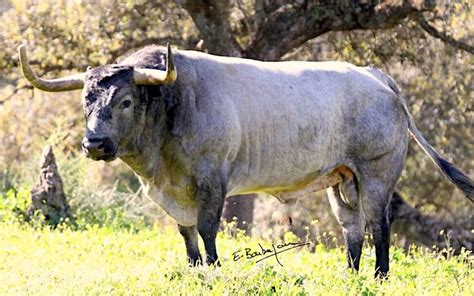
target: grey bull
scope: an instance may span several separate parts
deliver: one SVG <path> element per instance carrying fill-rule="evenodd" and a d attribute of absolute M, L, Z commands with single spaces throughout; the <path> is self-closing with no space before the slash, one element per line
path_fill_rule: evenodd
<path fill-rule="evenodd" d="M 20 61 L 24 75 L 35 87 L 48 91 L 83 89 L 82 98 L 87 125 L 86 133 L 82 144 L 85 154 L 92 159 L 109 161 L 119 157 L 138 175 L 148 195 L 175 219 L 184 238 L 190 264 L 196 264 L 202 261 L 198 245 L 198 233 L 204 241 L 207 264 L 219 263 L 215 243 L 225 197 L 245 193 L 264 193 L 275 196 L 284 203 L 292 204 L 296 199 L 318 190 L 327 189 L 331 206 L 342 228 L 347 247 L 349 267 L 358 270 L 366 225 L 373 235 L 376 252 L 376 276 L 385 276 L 389 270 L 390 200 L 404 165 L 410 133 L 444 175 L 472 200 L 474 196 L 474 182 L 444 158 L 429 145 L 417 129 L 395 82 L 380 70 L 341 62 L 264 62 L 246 59 L 223 57 L 197 52 L 151 46 L 135 52 L 120 62 L 89 69 L 85 72 L 59 79 L 47 80 L 37 77 L 29 66 L 25 48 L 20 46 Z"/>

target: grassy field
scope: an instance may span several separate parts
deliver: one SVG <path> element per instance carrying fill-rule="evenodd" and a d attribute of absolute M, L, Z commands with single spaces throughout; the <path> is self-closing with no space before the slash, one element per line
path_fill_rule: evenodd
<path fill-rule="evenodd" d="M 91 227 L 77 232 L 69 229 L 51 230 L 46 227 L 32 227 L 24 223 L 0 222 L 0 295 L 142 295 L 147 294 L 198 295 L 245 294 L 326 295 L 360 294 L 365 295 L 385 294 L 394 295 L 474 295 L 474 275 L 471 258 L 466 254 L 450 259 L 413 249 L 408 256 L 400 249 L 393 248 L 391 254 L 391 277 L 387 282 L 379 283 L 372 278 L 375 254 L 366 247 L 362 260 L 362 270 L 358 275 L 346 270 L 344 254 L 340 249 L 327 250 L 320 244 L 312 254 L 306 247 L 293 249 L 278 256 L 282 266 L 273 257 L 258 263 L 244 258 L 234 262 L 233 253 L 244 248 L 259 249 L 258 243 L 270 248 L 271 243 L 246 237 L 230 238 L 221 233 L 217 240 L 223 266 L 219 268 L 203 266 L 196 268 L 188 267 L 185 262 L 185 250 L 181 237 L 174 227 L 154 228 L 135 230 L 119 230 L 106 227 Z M 290 236 L 285 241 L 295 241 Z"/>

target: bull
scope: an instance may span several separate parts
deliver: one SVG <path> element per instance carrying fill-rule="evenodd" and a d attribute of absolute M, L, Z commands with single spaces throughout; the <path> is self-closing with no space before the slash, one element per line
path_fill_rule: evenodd
<path fill-rule="evenodd" d="M 281 202 L 291 205 L 299 198 L 312 192 L 327 189 L 330 205 L 342 228 L 347 250 L 347 260 L 350 268 L 358 270 L 366 225 L 372 231 L 376 252 L 376 276 L 385 277 L 389 270 L 390 200 L 404 165 L 409 132 L 443 174 L 472 201 L 474 196 L 474 182 L 444 158 L 428 143 L 416 127 L 398 87 L 392 78 L 375 68 L 355 66 L 345 62 L 264 62 L 247 59 L 217 56 L 194 51 L 180 50 L 173 51 L 168 47 L 149 46 L 130 55 L 119 63 L 90 68 L 86 72 L 58 79 L 48 80 L 37 77 L 30 67 L 24 45 L 19 48 L 20 63 L 24 75 L 33 86 L 45 91 L 65 91 L 82 89 L 82 100 L 86 123 L 86 131 L 82 143 L 83 152 L 91 159 L 109 161 L 119 158 L 137 174 L 146 194 L 177 222 L 179 231 L 184 238 L 189 262 L 194 265 L 202 261 L 198 245 L 198 233 L 204 241 L 207 264 L 219 264 L 215 243 L 225 198 L 237 194 L 263 193 L 277 197 Z"/>

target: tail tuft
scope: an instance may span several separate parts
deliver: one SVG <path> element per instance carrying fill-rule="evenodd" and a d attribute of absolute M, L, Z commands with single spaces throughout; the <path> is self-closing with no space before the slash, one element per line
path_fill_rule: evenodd
<path fill-rule="evenodd" d="M 461 190 L 465 195 L 469 199 L 474 203 L 474 182 L 466 175 L 458 169 L 455 165 L 441 157 L 440 157 L 435 160 L 439 165 L 441 169 L 445 174 L 447 178 L 451 180 L 453 184 Z"/>

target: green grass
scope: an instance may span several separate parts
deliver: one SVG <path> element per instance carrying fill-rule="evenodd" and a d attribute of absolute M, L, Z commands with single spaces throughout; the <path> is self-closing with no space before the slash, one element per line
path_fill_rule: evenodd
<path fill-rule="evenodd" d="M 345 258 L 341 249 L 328 250 L 319 244 L 313 254 L 304 248 L 292 250 L 280 255 L 281 267 L 273 258 L 256 264 L 251 260 L 233 261 L 232 253 L 246 246 L 257 250 L 258 242 L 270 247 L 270 243 L 246 237 L 230 238 L 221 233 L 218 238 L 218 248 L 223 265 L 219 268 L 201 267 L 193 268 L 186 266 L 184 244 L 175 227 L 153 228 L 136 230 L 116 229 L 108 227 L 91 227 L 78 231 L 67 229 L 51 230 L 47 227 L 37 227 L 17 222 L 0 222 L 0 295 L 136 295 L 153 294 L 192 295 L 251 294 L 328 295 L 360 294 L 365 295 L 385 294 L 396 295 L 474 295 L 474 274 L 472 268 L 472 259 L 467 254 L 447 259 L 440 256 L 414 249 L 406 256 L 402 250 L 391 248 L 391 278 L 383 284 L 372 279 L 374 261 L 373 250 L 366 248 L 362 260 L 362 271 L 357 275 L 345 269 Z"/>

